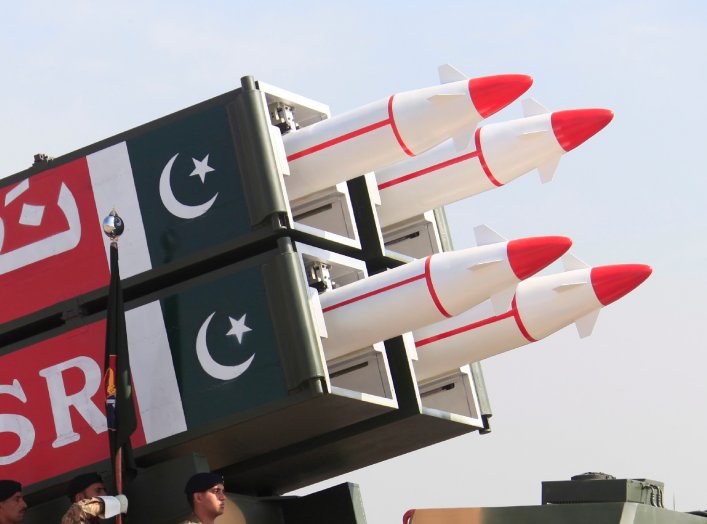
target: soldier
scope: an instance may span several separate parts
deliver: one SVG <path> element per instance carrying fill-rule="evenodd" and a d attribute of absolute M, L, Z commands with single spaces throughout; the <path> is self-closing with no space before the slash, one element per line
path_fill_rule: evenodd
<path fill-rule="evenodd" d="M 125 513 L 127 509 L 127 498 L 123 495 L 107 496 L 107 491 L 100 475 L 96 473 L 86 473 L 73 478 L 69 483 L 67 494 L 72 504 L 61 520 L 61 524 L 94 524 L 99 522 L 99 517 L 103 519 L 112 517 L 120 513 Z"/>
<path fill-rule="evenodd" d="M 189 518 L 180 524 L 214 524 L 216 518 L 223 514 L 225 509 L 225 494 L 223 477 L 215 473 L 198 473 L 192 476 L 187 482 L 185 487 L 185 491 L 192 513 Z"/>
<path fill-rule="evenodd" d="M 71 502 L 74 503 L 86 499 L 107 495 L 107 490 L 101 476 L 98 473 L 92 472 L 76 476 L 71 480 L 67 489 L 67 494 Z"/>
<path fill-rule="evenodd" d="M 12 480 L 0 480 L 0 524 L 18 524 L 23 522 L 27 507 L 22 494 L 22 487 L 19 482 Z"/>

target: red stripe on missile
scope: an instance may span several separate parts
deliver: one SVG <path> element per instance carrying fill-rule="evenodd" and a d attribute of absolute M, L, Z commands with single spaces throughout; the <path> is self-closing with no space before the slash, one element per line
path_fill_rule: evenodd
<path fill-rule="evenodd" d="M 435 305 L 442 314 L 446 317 L 453 316 L 445 310 L 434 288 L 431 276 L 430 265 L 432 256 L 428 256 L 425 262 L 425 270 L 424 274 L 418 275 L 383 287 L 329 306 L 321 310 L 325 313 L 344 306 L 364 299 L 402 286 L 424 278 L 426 282 L 429 293 Z"/>
<path fill-rule="evenodd" d="M 513 311 L 512 310 L 500 315 L 486 318 L 480 321 L 456 328 L 425 339 L 420 340 L 415 342 L 416 347 L 421 347 L 430 343 L 445 339 L 468 331 L 506 319 L 514 316 Z"/>
<path fill-rule="evenodd" d="M 516 296 L 514 295 L 511 306 L 511 311 L 518 327 L 522 335 L 530 342 L 535 342 L 536 340 L 529 333 L 523 323 L 518 310 L 516 302 Z"/>
<path fill-rule="evenodd" d="M 288 162 L 292 161 L 346 141 L 357 137 L 385 126 L 391 124 L 391 119 L 387 119 L 381 121 L 334 138 L 332 139 L 295 153 L 287 157 Z"/>
<path fill-rule="evenodd" d="M 407 181 L 445 168 L 473 158 L 478 155 L 477 151 L 473 151 L 473 152 L 457 157 L 448 160 L 428 167 L 385 182 L 378 185 L 378 189 L 381 190 Z"/>
<path fill-rule="evenodd" d="M 324 313 L 338 308 L 364 299 L 402 286 L 409 283 L 426 278 L 426 274 L 421 274 L 401 281 L 369 292 L 332 305 L 322 309 Z"/>
<path fill-rule="evenodd" d="M 516 276 L 521 280 L 530 276 L 545 267 L 565 253 L 571 245 L 571 239 L 564 237 L 550 236 L 548 237 L 534 237 L 509 241 L 507 249 L 509 263 Z M 524 337 L 530 341 L 535 341 L 526 329 L 518 313 L 514 297 L 510 311 L 503 314 L 485 319 L 476 323 L 471 324 L 416 342 L 416 347 L 438 340 L 507 318 L 513 317 Z M 435 304 L 445 317 L 452 317 L 442 306 L 433 288 L 429 274 L 431 256 L 426 259 L 425 270 L 429 290 Z"/>
<path fill-rule="evenodd" d="M 456 328 L 415 342 L 416 347 L 421 347 L 431 343 L 464 333 L 508 318 L 514 318 L 520 331 L 527 340 L 531 342 L 537 341 L 528 332 L 520 318 L 516 303 L 516 299 L 514 295 L 510 310 L 502 314 L 486 318 L 479 321 Z"/>
<path fill-rule="evenodd" d="M 494 177 L 489 168 L 486 162 L 481 148 L 480 139 L 480 134 L 481 128 L 477 128 L 474 136 L 476 148 L 479 154 L 479 160 L 483 170 L 487 177 L 495 186 L 499 187 L 504 185 Z"/>
<path fill-rule="evenodd" d="M 432 281 L 430 269 L 431 260 L 432 256 L 428 256 L 425 262 L 425 272 L 424 274 L 426 281 L 429 293 L 435 305 L 442 314 L 446 317 L 451 317 L 452 315 L 447 312 L 442 305 L 436 292 Z"/>
<path fill-rule="evenodd" d="M 396 124 L 393 112 L 393 100 L 395 95 L 393 95 L 389 98 L 388 105 L 388 109 L 389 119 L 392 129 L 397 140 L 399 144 L 405 153 L 409 156 L 416 156 L 406 145 L 402 139 Z"/>

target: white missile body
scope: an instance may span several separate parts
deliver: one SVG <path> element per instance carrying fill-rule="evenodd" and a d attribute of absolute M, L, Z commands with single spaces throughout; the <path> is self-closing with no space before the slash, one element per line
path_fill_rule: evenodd
<path fill-rule="evenodd" d="M 433 209 L 506 184 L 534 169 L 538 169 L 543 183 L 551 179 L 562 155 L 581 144 L 608 124 L 614 115 L 611 111 L 604 109 L 579 109 L 551 113 L 532 100 L 524 100 L 526 118 L 480 126 L 474 133 L 474 144 L 462 151 L 458 150 L 454 141 L 449 140 L 418 156 L 376 171 L 376 176 L 382 204 L 378 209 L 378 215 L 382 228 Z"/>
<path fill-rule="evenodd" d="M 328 336 L 322 340 L 326 359 L 332 359 L 417 328 L 460 313 L 496 294 L 512 288 L 521 280 L 541 270 L 562 255 L 572 243 L 567 237 L 536 237 L 495 243 L 457 251 L 436 254 L 324 293 L 319 296 Z"/>
<path fill-rule="evenodd" d="M 289 199 L 294 200 L 342 182 L 416 155 L 452 137 L 465 145 L 470 142 L 475 127 L 482 119 L 491 115 L 511 103 L 530 87 L 532 79 L 525 75 L 501 75 L 469 79 L 449 66 L 441 66 L 440 71 L 441 85 L 400 93 L 284 135 L 283 140 L 291 175 L 285 179 Z"/>
<path fill-rule="evenodd" d="M 652 273 L 649 266 L 637 264 L 626 264 L 577 269 L 557 274 L 530 278 L 518 284 L 510 309 L 504 313 L 495 315 L 490 304 L 485 303 L 462 314 L 419 329 L 413 332 L 419 358 L 414 364 L 417 381 L 423 381 L 445 373 L 469 363 L 478 361 L 541 339 L 572 323 L 576 323 L 580 336 L 588 336 L 591 332 L 601 308 L 617 300 L 641 284 Z"/>

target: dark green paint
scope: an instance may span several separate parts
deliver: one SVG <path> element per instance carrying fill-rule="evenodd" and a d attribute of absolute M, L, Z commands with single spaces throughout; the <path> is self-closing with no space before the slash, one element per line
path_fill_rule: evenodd
<path fill-rule="evenodd" d="M 169 124 L 157 128 L 128 141 L 128 149 L 147 238 L 153 267 L 159 266 L 237 237 L 251 230 L 227 112 L 225 106 L 216 106 L 183 117 Z M 164 206 L 159 194 L 159 181 L 163 170 L 174 154 L 178 154 L 171 171 L 171 185 L 174 196 L 181 203 L 191 206 L 203 204 L 219 193 L 212 207 L 204 215 L 191 219 L 182 219 L 171 214 Z M 206 174 L 204 183 L 198 175 L 190 176 L 194 169 L 193 158 L 200 161 L 209 154 L 208 165 L 215 170 Z"/>
<path fill-rule="evenodd" d="M 260 267 L 248 268 L 165 298 L 161 302 L 177 378 L 188 428 L 194 428 L 262 405 L 287 395 L 263 283 Z M 242 363 L 255 353 L 251 366 L 240 376 L 231 380 L 219 380 L 208 375 L 201 366 L 196 355 L 196 340 L 199 329 L 211 313 L 215 313 L 207 330 L 207 342 L 210 354 L 215 361 L 225 366 L 232 366 Z M 244 333 L 241 344 L 234 335 L 226 335 L 231 328 L 229 316 L 237 320 L 246 313 L 246 324 L 252 330 Z"/>

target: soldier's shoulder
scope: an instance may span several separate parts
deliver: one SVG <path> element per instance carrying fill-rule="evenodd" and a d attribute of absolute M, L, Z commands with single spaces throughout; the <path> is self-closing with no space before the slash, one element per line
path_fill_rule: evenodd
<path fill-rule="evenodd" d="M 178 524 L 201 524 L 201 522 L 198 518 L 198 517 L 192 515 L 192 516 L 185 520 L 179 522 L 181 523 Z"/>

